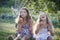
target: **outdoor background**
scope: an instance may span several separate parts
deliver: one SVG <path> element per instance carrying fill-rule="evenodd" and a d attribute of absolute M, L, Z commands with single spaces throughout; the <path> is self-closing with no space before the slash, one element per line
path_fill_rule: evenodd
<path fill-rule="evenodd" d="M 0 40 L 7 40 L 7 38 L 9 35 L 13 35 L 15 38 L 15 33 L 14 35 L 15 31 L 15 19 L 18 13 L 18 10 L 23 7 L 27 7 L 29 11 L 31 16 L 36 23 L 37 18 L 41 11 L 42 12 L 46 12 L 52 21 L 52 22 L 54 26 L 54 40 L 60 40 L 60 0 L 0 0 Z"/>

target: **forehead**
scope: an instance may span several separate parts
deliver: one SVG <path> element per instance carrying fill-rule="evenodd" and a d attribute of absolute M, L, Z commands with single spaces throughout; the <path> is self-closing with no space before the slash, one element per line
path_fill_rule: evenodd
<path fill-rule="evenodd" d="M 25 11 L 26 13 L 26 10 L 25 9 L 21 9 L 20 13 L 21 11 Z"/>
<path fill-rule="evenodd" d="M 40 17 L 42 16 L 46 16 L 46 14 L 41 14 Z"/>

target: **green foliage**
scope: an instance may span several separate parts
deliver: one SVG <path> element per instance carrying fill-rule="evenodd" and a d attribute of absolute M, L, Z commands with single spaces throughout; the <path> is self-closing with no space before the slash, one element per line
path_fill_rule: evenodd
<path fill-rule="evenodd" d="M 12 13 L 12 9 L 10 8 L 8 8 L 0 7 L 0 13 Z"/>
<path fill-rule="evenodd" d="M 0 0 L 0 7 L 9 7 L 14 6 L 14 0 Z"/>

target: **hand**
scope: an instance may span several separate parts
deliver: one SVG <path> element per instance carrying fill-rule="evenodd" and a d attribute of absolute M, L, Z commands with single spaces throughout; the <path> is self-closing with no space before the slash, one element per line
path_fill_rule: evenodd
<path fill-rule="evenodd" d="M 19 39 L 23 36 L 21 34 L 18 34 L 17 38 Z"/>
<path fill-rule="evenodd" d="M 19 17 L 17 18 L 19 18 L 19 22 L 23 22 L 23 18 Z"/>
<path fill-rule="evenodd" d="M 48 30 L 53 37 L 54 35 L 54 33 L 52 28 L 50 27 L 49 26 Z"/>
<path fill-rule="evenodd" d="M 39 32 L 40 28 L 38 25 L 37 28 L 35 32 L 37 34 Z"/>
<path fill-rule="evenodd" d="M 20 21 L 23 21 L 23 18 L 20 18 Z"/>

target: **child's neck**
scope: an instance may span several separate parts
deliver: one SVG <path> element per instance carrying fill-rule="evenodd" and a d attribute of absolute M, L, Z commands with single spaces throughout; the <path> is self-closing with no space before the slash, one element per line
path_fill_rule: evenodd
<path fill-rule="evenodd" d="M 26 16 L 23 21 L 25 25 L 26 21 Z"/>

